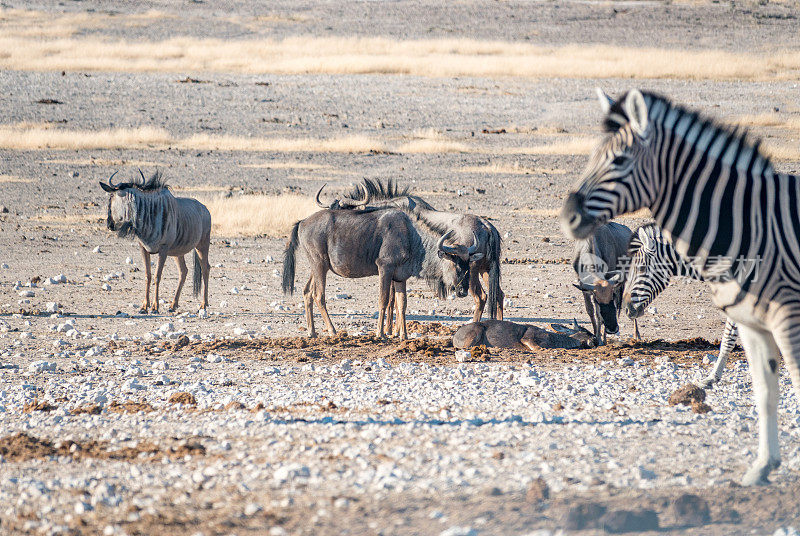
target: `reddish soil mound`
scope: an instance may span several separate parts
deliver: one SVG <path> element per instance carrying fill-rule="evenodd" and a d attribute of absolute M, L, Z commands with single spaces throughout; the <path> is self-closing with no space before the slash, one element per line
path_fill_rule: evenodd
<path fill-rule="evenodd" d="M 169 397 L 168 402 L 175 404 L 193 405 L 197 405 L 196 398 L 191 393 L 185 392 L 176 392 Z"/>
<path fill-rule="evenodd" d="M 121 403 L 113 400 L 106 408 L 107 412 L 112 413 L 127 413 L 150 412 L 155 411 L 154 407 L 143 400 L 138 402 L 132 401 L 128 401 Z"/>

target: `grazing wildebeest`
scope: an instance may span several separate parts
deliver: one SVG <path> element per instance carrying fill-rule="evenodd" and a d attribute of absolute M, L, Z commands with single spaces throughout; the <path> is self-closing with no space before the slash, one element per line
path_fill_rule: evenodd
<path fill-rule="evenodd" d="M 743 485 L 768 485 L 768 474 L 781 463 L 778 414 L 779 389 L 779 357 L 783 355 L 796 396 L 800 397 L 800 206 L 800 177 L 779 172 L 744 131 L 730 128 L 656 94 L 633 89 L 616 101 L 599 91 L 606 135 L 596 148 L 581 179 L 565 201 L 561 216 L 562 226 L 568 237 L 583 238 L 614 217 L 646 207 L 680 255 L 698 268 L 712 291 L 712 300 L 737 326 L 748 360 L 758 418 L 758 456 L 741 480 Z"/>
<path fill-rule="evenodd" d="M 628 263 L 627 275 L 623 291 L 623 303 L 628 317 L 634 320 L 641 316 L 649 305 L 669 284 L 673 277 L 687 277 L 699 280 L 704 280 L 697 268 L 680 256 L 672 244 L 655 223 L 650 223 L 642 226 L 632 234 L 627 253 Z M 735 345 L 738 334 L 737 326 L 731 319 L 727 319 L 723 333 L 717 360 L 712 370 L 700 385 L 705 388 L 711 387 L 721 379 L 728 358 Z"/>
<path fill-rule="evenodd" d="M 606 344 L 606 333 L 614 334 L 619 331 L 618 319 L 622 298 L 621 287 L 624 281 L 624 274 L 618 268 L 619 260 L 625 256 L 632 231 L 622 224 L 611 222 L 595 230 L 594 234 L 576 242 L 573 254 L 573 267 L 578 277 L 578 281 L 574 286 L 582 291 L 586 310 L 591 320 L 595 336 L 599 345 Z M 635 332 L 638 339 L 638 326 L 634 319 Z"/>
<path fill-rule="evenodd" d="M 169 310 L 177 311 L 179 298 L 188 270 L 183 256 L 194 249 L 193 294 L 197 297 L 204 284 L 203 309 L 208 308 L 209 254 L 211 219 L 209 211 L 201 202 L 190 198 L 174 197 L 158 171 L 146 180 L 140 170 L 141 180 L 116 184 L 111 183 L 112 175 L 107 184 L 100 182 L 102 189 L 111 194 L 108 202 L 107 228 L 117 233 L 119 237 L 136 237 L 140 244 L 146 276 L 146 296 L 140 311 L 145 314 L 150 308 L 151 263 L 150 254 L 158 254 L 154 299 L 151 312 L 157 313 L 159 306 L 159 287 L 163 268 L 167 257 L 175 257 L 180 273 L 180 278 L 174 299 Z"/>
<path fill-rule="evenodd" d="M 439 211 L 419 196 L 411 194 L 408 187 L 401 189 L 391 179 L 385 182 L 366 179 L 353 192 L 327 206 L 320 203 L 319 198 L 322 187 L 317 194 L 317 202 L 323 208 L 349 208 L 355 206 L 393 206 L 407 209 L 441 226 L 454 232 L 454 241 L 467 244 L 473 236 L 477 237 L 477 248 L 467 255 L 466 248 L 452 248 L 449 252 L 470 262 L 469 291 L 475 302 L 473 322 L 478 322 L 488 301 L 490 319 L 503 319 L 504 294 L 500 287 L 501 238 L 496 228 L 487 219 L 472 215 Z M 360 201 L 363 189 L 365 201 Z M 481 277 L 486 289 L 480 284 Z"/>
<path fill-rule="evenodd" d="M 379 315 L 377 333 L 379 337 L 385 337 L 385 316 L 389 303 L 390 287 L 394 288 L 397 299 L 402 340 L 407 338 L 405 322 L 406 294 L 406 280 L 411 276 L 423 278 L 443 297 L 453 288 L 459 296 L 466 296 L 469 264 L 457 255 L 449 254 L 445 243 L 452 234 L 438 224 L 407 210 L 386 207 L 362 211 L 327 209 L 318 212 L 294 225 L 284 255 L 282 288 L 285 294 L 294 293 L 295 253 L 298 246 L 302 248 L 311 266 L 311 274 L 303 293 L 310 338 L 316 336 L 313 319 L 313 306 L 315 302 L 330 333 L 334 334 L 335 330 L 325 306 L 325 284 L 328 271 L 347 278 L 358 278 L 379 275 Z"/>
<path fill-rule="evenodd" d="M 559 324 L 550 324 L 555 332 L 548 331 L 534 326 L 490 319 L 478 322 L 473 322 L 460 327 L 453 335 L 453 347 L 458 348 L 468 348 L 478 345 L 493 347 L 536 350 L 542 348 L 561 348 L 568 349 L 589 348 L 594 346 L 594 335 L 587 330 L 579 326 L 575 320 L 572 328 Z"/>

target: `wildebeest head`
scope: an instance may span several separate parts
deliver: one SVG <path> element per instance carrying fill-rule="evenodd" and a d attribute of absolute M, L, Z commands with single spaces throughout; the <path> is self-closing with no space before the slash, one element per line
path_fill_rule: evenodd
<path fill-rule="evenodd" d="M 99 182 L 102 189 L 110 194 L 107 215 L 107 228 L 112 231 L 117 233 L 119 237 L 127 237 L 134 234 L 134 226 L 135 216 L 134 212 L 132 194 L 129 189 L 134 184 L 130 183 L 121 183 L 115 185 L 112 180 L 117 171 L 109 177 L 108 183 Z"/>
<path fill-rule="evenodd" d="M 590 297 L 598 308 L 602 319 L 608 333 L 613 334 L 618 332 L 619 328 L 617 318 L 617 305 L 614 298 L 617 288 L 623 284 L 623 274 L 619 271 L 610 271 L 605 273 L 601 278 L 599 274 L 591 274 L 591 276 L 578 281 L 574 286 Z"/>
<path fill-rule="evenodd" d="M 447 288 L 454 288 L 458 297 L 465 297 L 468 293 L 470 268 L 471 264 L 478 261 L 483 258 L 484 254 L 480 252 L 477 252 L 478 244 L 477 236 L 473 233 L 473 244 L 468 247 L 461 245 L 448 246 L 444 243 L 453 233 L 452 229 L 441 237 L 437 244 L 437 250 L 439 258 L 443 260 L 442 266 L 443 282 Z"/>

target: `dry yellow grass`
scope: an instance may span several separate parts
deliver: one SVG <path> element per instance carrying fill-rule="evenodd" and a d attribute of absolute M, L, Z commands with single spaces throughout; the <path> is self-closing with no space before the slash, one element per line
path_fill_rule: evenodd
<path fill-rule="evenodd" d="M 517 147 L 505 148 L 499 151 L 504 154 L 548 155 L 586 155 L 590 154 L 598 144 L 598 138 L 579 137 L 563 141 L 547 144 L 525 147 Z"/>
<path fill-rule="evenodd" d="M 296 170 L 294 169 L 303 170 L 333 170 L 333 167 L 320 164 L 297 162 L 260 162 L 262 163 L 238 164 L 241 168 L 266 169 L 289 169 Z"/>
<path fill-rule="evenodd" d="M 464 39 L 396 40 L 385 38 L 324 37 L 298 36 L 283 39 L 223 40 L 182 37 L 161 41 L 129 41 L 64 35 L 64 30 L 51 35 L 30 37 L 5 27 L 0 34 L 0 68 L 23 70 L 62 70 L 142 72 L 216 72 L 296 74 L 315 73 L 338 74 L 403 74 L 440 77 L 476 76 L 487 77 L 645 78 L 779 80 L 795 79 L 800 65 L 800 50 L 775 51 L 768 54 L 701 50 L 638 48 L 601 45 L 572 45 L 561 47 L 547 47 L 521 43 Z"/>
<path fill-rule="evenodd" d="M 765 142 L 762 146 L 762 151 L 774 161 L 781 162 L 800 162 L 800 140 L 796 140 L 792 143 L 783 143 L 777 144 L 769 142 Z"/>
<path fill-rule="evenodd" d="M 212 219 L 213 233 L 218 236 L 255 236 L 264 235 L 274 237 L 286 236 L 295 222 L 308 216 L 319 209 L 311 197 L 289 194 L 284 195 L 251 195 L 200 199 L 209 209 Z"/>
<path fill-rule="evenodd" d="M 197 134 L 186 139 L 173 141 L 173 145 L 182 148 L 209 150 L 242 151 L 287 152 L 325 152 L 354 153 L 376 151 L 385 151 L 386 147 L 383 142 L 361 135 L 354 135 L 328 139 L 306 138 L 262 138 L 222 135 Z"/>
<path fill-rule="evenodd" d="M 94 158 L 77 158 L 75 159 L 46 159 L 41 161 L 42 163 L 55 164 L 62 164 L 80 166 L 86 166 L 91 165 L 111 167 L 135 167 L 143 169 L 147 167 L 167 167 L 168 163 L 145 160 L 130 160 L 116 159 Z"/>
<path fill-rule="evenodd" d="M 33 182 L 33 180 L 12 175 L 0 175 L 0 184 L 15 183 L 29 183 Z"/>
<path fill-rule="evenodd" d="M 495 163 L 479 166 L 469 166 L 455 169 L 455 171 L 466 173 L 499 174 L 527 175 L 538 174 L 545 174 L 558 175 L 565 174 L 567 170 L 556 168 L 533 168 L 520 165 L 517 161 L 511 164 L 503 163 Z"/>
<path fill-rule="evenodd" d="M 149 127 L 103 129 L 95 131 L 58 129 L 45 127 L 20 128 L 19 126 L 0 126 L 0 147 L 21 150 L 50 149 L 83 149 L 106 148 L 144 148 L 167 145 L 171 139 L 169 135 L 164 129 Z"/>

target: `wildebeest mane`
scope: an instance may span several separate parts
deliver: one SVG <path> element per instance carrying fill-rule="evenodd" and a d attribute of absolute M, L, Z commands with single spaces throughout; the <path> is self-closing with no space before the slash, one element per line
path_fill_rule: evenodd
<path fill-rule="evenodd" d="M 169 188 L 166 180 L 160 170 L 156 170 L 149 179 L 145 179 L 144 176 L 140 171 L 141 178 L 128 182 L 121 183 L 116 185 L 119 190 L 127 188 L 135 188 L 142 192 L 151 192 Z"/>
<path fill-rule="evenodd" d="M 357 185 L 345 196 L 351 199 L 361 199 L 363 194 L 360 188 L 365 188 L 369 194 L 372 201 L 388 200 L 405 197 L 411 195 L 408 186 L 401 189 L 395 180 L 389 179 L 385 181 L 369 179 L 364 179 L 360 185 Z"/>

